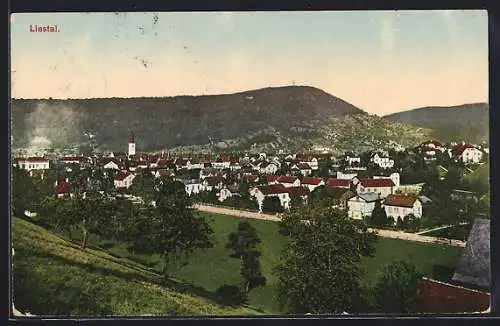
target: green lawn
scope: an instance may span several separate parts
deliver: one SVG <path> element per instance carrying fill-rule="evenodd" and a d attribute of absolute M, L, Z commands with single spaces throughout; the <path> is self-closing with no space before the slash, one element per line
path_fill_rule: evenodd
<path fill-rule="evenodd" d="M 214 248 L 199 251 L 194 253 L 189 260 L 189 264 L 174 273 L 175 277 L 214 292 L 220 286 L 226 283 L 238 285 L 241 280 L 239 273 L 240 268 L 238 259 L 229 257 L 230 251 L 225 248 L 229 234 L 236 230 L 237 225 L 241 218 L 223 215 L 201 213 L 211 219 L 215 238 Z M 364 272 L 364 282 L 374 283 L 380 268 L 396 260 L 407 259 L 416 265 L 417 269 L 425 275 L 432 277 L 434 265 L 455 267 L 459 260 L 461 248 L 413 242 L 395 239 L 379 238 L 375 257 L 364 259 L 362 265 Z M 260 247 L 262 252 L 261 263 L 263 273 L 266 277 L 266 286 L 252 290 L 249 297 L 251 306 L 273 313 L 281 313 L 276 298 L 276 280 L 271 270 L 279 261 L 281 251 L 288 239 L 278 233 L 278 226 L 276 222 L 247 219 L 256 228 L 262 241 Z M 161 259 L 157 257 L 150 257 L 140 256 L 136 257 L 155 269 L 161 270 Z M 114 247 L 109 249 L 111 253 L 136 259 L 135 255 L 130 254 L 122 247 Z"/>
<path fill-rule="evenodd" d="M 238 259 L 229 257 L 230 251 L 225 248 L 229 234 L 236 230 L 237 225 L 241 218 L 231 216 L 201 213 L 211 219 L 215 238 L 214 248 L 196 251 L 190 258 L 188 264 L 173 274 L 175 278 L 212 292 L 224 284 L 240 285 L 241 280 L 239 275 L 240 267 Z M 379 238 L 375 257 L 364 259 L 362 265 L 364 272 L 364 281 L 368 283 L 374 282 L 380 269 L 395 260 L 407 259 L 416 265 L 417 269 L 427 276 L 433 277 L 435 265 L 453 268 L 458 264 L 461 248 L 430 244 L 426 244 L 395 239 Z M 269 313 L 281 313 L 276 298 L 276 280 L 271 270 L 279 261 L 280 254 L 288 238 L 279 234 L 277 222 L 248 219 L 248 221 L 256 228 L 262 240 L 260 247 L 262 252 L 261 263 L 263 273 L 267 280 L 266 286 L 252 290 L 249 299 L 249 305 Z M 89 239 L 90 245 L 98 245 L 104 248 L 111 254 L 137 261 L 159 272 L 162 267 L 162 261 L 159 256 L 136 255 L 129 253 L 124 245 L 111 243 L 92 235 Z"/>

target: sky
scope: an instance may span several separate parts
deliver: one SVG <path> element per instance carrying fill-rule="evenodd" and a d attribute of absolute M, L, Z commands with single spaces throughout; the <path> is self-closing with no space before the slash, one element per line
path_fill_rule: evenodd
<path fill-rule="evenodd" d="M 455 105 L 477 102 L 488 102 L 488 33 L 487 12 L 479 10 L 447 11 L 343 11 L 273 12 L 63 13 L 26 13 L 11 15 L 11 94 L 13 98 L 66 98 L 127 97 L 223 94 L 268 87 L 303 85 L 317 87 L 370 113 L 380 115 L 431 105 Z M 30 26 L 58 25 L 59 33 L 30 32 Z"/>

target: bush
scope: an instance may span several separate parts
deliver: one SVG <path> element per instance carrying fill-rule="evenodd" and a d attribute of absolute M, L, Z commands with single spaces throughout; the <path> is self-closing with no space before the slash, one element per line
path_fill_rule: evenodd
<path fill-rule="evenodd" d="M 216 294 L 217 298 L 225 305 L 240 305 L 246 301 L 246 297 L 245 295 L 238 286 L 232 285 L 224 284 L 217 289 Z"/>

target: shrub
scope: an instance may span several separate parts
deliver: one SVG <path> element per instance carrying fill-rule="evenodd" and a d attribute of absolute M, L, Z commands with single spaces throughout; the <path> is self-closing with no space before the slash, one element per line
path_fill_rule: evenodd
<path fill-rule="evenodd" d="M 238 286 L 232 285 L 224 284 L 217 289 L 216 294 L 217 297 L 223 304 L 228 305 L 239 305 L 245 302 L 246 301 L 246 297 L 245 295 Z"/>

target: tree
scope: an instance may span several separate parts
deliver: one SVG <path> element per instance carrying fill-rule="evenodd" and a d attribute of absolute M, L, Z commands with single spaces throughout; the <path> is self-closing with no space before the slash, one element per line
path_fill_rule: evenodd
<path fill-rule="evenodd" d="M 306 222 L 297 224 L 282 254 L 280 263 L 275 269 L 275 273 L 278 280 L 278 299 L 283 310 L 292 313 L 338 313 L 357 309 L 356 302 L 362 289 L 361 280 L 361 260 L 363 256 L 374 256 L 376 236 L 368 230 L 364 223 L 350 219 L 345 212 L 330 208 L 312 210 L 304 209 L 299 213 Z"/>
<path fill-rule="evenodd" d="M 381 201 L 378 199 L 375 203 L 374 209 L 373 209 L 371 217 L 370 222 L 372 225 L 381 227 L 383 226 L 387 226 L 389 222 L 387 215 L 384 208 L 381 205 Z"/>
<path fill-rule="evenodd" d="M 419 218 L 418 218 L 413 214 L 409 214 L 403 217 L 403 225 L 405 229 L 409 231 L 414 232 L 418 231 L 421 225 L 421 222 Z"/>
<path fill-rule="evenodd" d="M 417 293 L 421 276 L 416 270 L 414 265 L 405 261 L 397 261 L 386 266 L 377 281 L 374 289 L 375 299 L 379 312 L 390 313 L 409 313 L 414 311 L 415 307 Z"/>
<path fill-rule="evenodd" d="M 38 193 L 32 178 L 30 176 L 26 170 L 15 167 L 12 170 L 12 206 L 13 214 L 19 216 L 24 216 L 24 211 L 32 208 L 38 203 L 39 199 Z"/>
<path fill-rule="evenodd" d="M 238 224 L 237 231 L 230 233 L 226 247 L 232 251 L 232 257 L 236 257 L 242 260 L 249 252 L 256 250 L 256 246 L 261 242 L 256 230 L 248 221 L 243 221 Z"/>
<path fill-rule="evenodd" d="M 163 272 L 165 277 L 168 277 L 169 269 L 178 263 L 185 262 L 190 254 L 195 250 L 199 248 L 209 248 L 213 246 L 212 237 L 213 231 L 205 218 L 199 215 L 196 209 L 192 207 L 192 199 L 186 194 L 183 183 L 166 180 L 160 186 L 156 198 L 156 209 L 153 213 L 153 216 L 149 219 L 151 232 L 148 236 L 152 239 L 151 246 L 153 251 L 162 255 L 164 259 L 165 263 Z"/>
<path fill-rule="evenodd" d="M 281 202 L 279 198 L 275 196 L 266 196 L 263 201 L 262 206 L 262 211 L 268 213 L 279 213 L 284 211 L 283 206 L 282 208 Z"/>
<path fill-rule="evenodd" d="M 257 247 L 261 240 L 258 235 L 256 230 L 248 221 L 243 221 L 238 224 L 237 231 L 230 234 L 229 237 L 229 241 L 226 247 L 232 250 L 232 257 L 240 258 L 241 264 L 241 269 L 240 273 L 244 280 L 244 282 L 242 290 L 244 294 L 248 294 L 250 290 L 256 287 L 265 285 L 265 279 L 262 275 L 259 258 L 261 254 Z"/>

